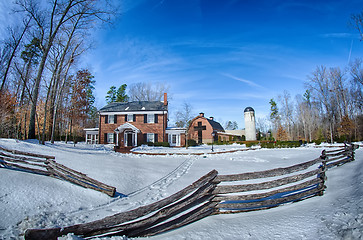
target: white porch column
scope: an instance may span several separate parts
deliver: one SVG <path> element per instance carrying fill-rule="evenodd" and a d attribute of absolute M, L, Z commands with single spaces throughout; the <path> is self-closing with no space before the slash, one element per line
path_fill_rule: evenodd
<path fill-rule="evenodd" d="M 116 146 L 119 146 L 119 134 L 117 131 L 116 136 Z"/>
<path fill-rule="evenodd" d="M 124 133 L 124 147 L 127 147 L 127 135 L 125 130 Z"/>
<path fill-rule="evenodd" d="M 135 132 L 135 141 L 134 145 L 137 146 L 138 145 L 137 136 L 138 135 L 137 131 L 133 131 Z"/>

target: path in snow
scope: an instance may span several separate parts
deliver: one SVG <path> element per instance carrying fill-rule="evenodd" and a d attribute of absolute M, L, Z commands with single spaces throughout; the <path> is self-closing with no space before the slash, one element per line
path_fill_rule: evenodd
<path fill-rule="evenodd" d="M 183 175 L 186 174 L 193 164 L 196 158 L 191 156 L 170 173 L 151 184 L 136 191 L 127 194 L 128 197 L 132 197 L 146 191 L 151 190 L 151 192 L 155 192 L 158 188 L 158 192 L 161 192 Z"/>
<path fill-rule="evenodd" d="M 91 209 L 86 209 L 81 211 L 77 211 L 71 214 L 76 215 L 82 213 L 83 216 L 87 212 L 93 215 L 97 214 L 97 211 L 107 211 L 115 213 L 123 211 L 129 210 L 155 202 L 161 200 L 167 196 L 166 189 L 180 178 L 186 174 L 192 166 L 197 157 L 191 156 L 172 171 L 163 177 L 152 183 L 140 189 L 125 195 L 127 197 L 119 197 L 107 203 Z"/>
<path fill-rule="evenodd" d="M 100 219 L 100 215 L 102 217 L 129 210 L 158 201 L 166 197 L 167 193 L 167 188 L 174 183 L 181 177 L 187 173 L 192 166 L 196 159 L 195 156 L 190 156 L 176 168 L 165 176 L 150 184 L 140 189 L 126 195 L 126 197 L 119 197 L 111 199 L 109 202 L 98 206 L 85 209 L 81 209 L 71 212 L 66 213 L 62 212 L 43 212 L 37 215 L 25 219 L 18 224 L 19 232 L 23 232 L 27 229 L 41 226 L 52 226 L 57 225 L 61 226 L 70 225 L 77 223 L 88 222 L 92 220 Z"/>

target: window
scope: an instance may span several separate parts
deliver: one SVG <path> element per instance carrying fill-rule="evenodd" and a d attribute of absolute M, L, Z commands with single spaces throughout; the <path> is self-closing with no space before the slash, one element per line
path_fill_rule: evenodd
<path fill-rule="evenodd" d="M 114 133 L 107 133 L 107 143 L 114 143 Z"/>
<path fill-rule="evenodd" d="M 108 118 L 108 123 L 110 124 L 114 124 L 115 123 L 114 119 L 114 115 L 109 115 Z"/>
<path fill-rule="evenodd" d="M 155 122 L 155 118 L 154 114 L 147 114 L 147 123 L 154 123 Z"/>
<path fill-rule="evenodd" d="M 154 134 L 152 133 L 147 133 L 147 142 L 154 142 L 155 141 L 154 136 Z"/>
<path fill-rule="evenodd" d="M 172 144 L 176 144 L 177 140 L 177 136 L 178 135 L 174 134 L 172 136 L 172 142 L 171 140 Z"/>
<path fill-rule="evenodd" d="M 133 114 L 127 114 L 127 122 L 132 122 L 133 120 Z"/>

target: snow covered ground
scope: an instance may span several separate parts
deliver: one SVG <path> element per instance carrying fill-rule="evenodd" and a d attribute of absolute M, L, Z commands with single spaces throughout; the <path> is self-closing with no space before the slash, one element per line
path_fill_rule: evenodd
<path fill-rule="evenodd" d="M 19 239 L 27 228 L 40 228 L 71 225 L 96 220 L 121 211 L 125 211 L 157 201 L 185 187 L 213 169 L 218 170 L 220 174 L 229 174 L 263 170 L 287 166 L 313 159 L 319 156 L 323 149 L 310 146 L 293 149 L 263 149 L 211 155 L 178 155 L 152 156 L 114 153 L 111 146 L 78 144 L 77 145 L 61 143 L 41 145 L 31 141 L 18 141 L 0 138 L 1 147 L 55 156 L 57 162 L 82 172 L 93 178 L 117 188 L 117 197 L 111 198 L 99 192 L 83 188 L 64 181 L 43 176 L 0 168 L 0 239 Z M 149 238 L 154 240 L 189 239 L 363 239 L 363 148 L 356 150 L 356 160 L 341 167 L 330 169 L 327 173 L 327 188 L 323 196 L 317 197 L 267 210 L 229 215 L 221 215 L 209 217 L 185 227 Z M 182 152 L 186 149 L 143 148 L 138 150 L 154 152 L 177 151 Z M 214 146 L 215 151 L 227 151 L 245 147 L 237 145 L 231 146 Z M 211 146 L 203 146 L 198 148 L 189 148 L 187 152 L 209 152 Z M 62 239 L 78 239 L 74 236 L 68 235 Z M 113 237 L 110 239 L 127 239 L 124 237 Z"/>

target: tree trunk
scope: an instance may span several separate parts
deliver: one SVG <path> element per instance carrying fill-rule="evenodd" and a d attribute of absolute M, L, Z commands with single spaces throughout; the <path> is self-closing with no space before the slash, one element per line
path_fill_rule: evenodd
<path fill-rule="evenodd" d="M 34 92 L 33 91 L 32 102 L 32 106 L 31 108 L 30 119 L 28 136 L 31 140 L 35 138 L 35 123 L 36 107 L 38 99 L 40 83 L 47 58 L 51 47 L 52 47 L 53 43 L 54 40 L 60 28 L 64 23 L 64 19 L 73 5 L 72 1 L 69 1 L 68 5 L 62 13 L 58 22 L 53 32 L 53 29 L 52 31 L 53 26 L 51 24 L 50 28 L 51 27 L 49 35 L 49 39 L 47 43 L 45 51 L 43 53 L 41 61 L 35 81 Z M 57 2 L 55 2 L 53 6 L 53 10 L 51 15 L 50 18 L 51 22 L 53 22 L 56 12 L 55 14 L 55 9 Z"/>

